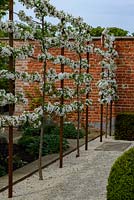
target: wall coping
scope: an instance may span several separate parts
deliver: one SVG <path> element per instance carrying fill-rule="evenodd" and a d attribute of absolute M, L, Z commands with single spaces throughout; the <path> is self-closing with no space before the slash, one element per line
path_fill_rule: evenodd
<path fill-rule="evenodd" d="M 127 40 L 134 40 L 134 36 L 125 36 L 121 37 L 119 37 L 121 36 L 115 37 L 115 40 L 119 41 L 120 40 L 124 40 L 122 41 Z M 100 37 L 92 37 L 93 41 L 99 40 L 102 38 Z M 10 38 L 6 37 L 2 38 L 4 37 L 0 38 L 0 40 L 5 41 L 3 40 L 7 40 Z M 14 41 L 24 41 L 19 39 L 18 39 L 14 39 Z"/>
<path fill-rule="evenodd" d="M 134 36 L 125 36 L 121 37 L 119 36 L 117 37 L 116 35 L 115 40 L 124 40 L 122 41 L 127 40 L 134 40 Z M 94 41 L 95 40 L 100 40 L 102 38 L 100 37 L 92 37 Z"/>

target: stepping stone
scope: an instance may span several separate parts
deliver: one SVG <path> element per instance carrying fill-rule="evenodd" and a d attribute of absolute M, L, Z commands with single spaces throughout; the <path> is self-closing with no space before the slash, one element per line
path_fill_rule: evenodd
<path fill-rule="evenodd" d="M 100 151 L 123 151 L 128 148 L 131 144 L 132 143 L 128 143 L 116 142 L 104 142 L 104 143 L 95 149 L 95 150 Z"/>

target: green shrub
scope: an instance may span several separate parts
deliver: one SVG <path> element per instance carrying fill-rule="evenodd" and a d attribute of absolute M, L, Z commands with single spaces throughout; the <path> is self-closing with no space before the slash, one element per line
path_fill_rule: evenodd
<path fill-rule="evenodd" d="M 74 125 L 75 124 L 70 123 L 68 124 L 64 124 L 63 132 L 63 136 L 64 138 L 75 139 L 77 138 L 77 134 L 78 134 L 77 130 Z M 83 138 L 84 136 L 84 134 L 82 130 L 80 130 L 79 133 L 79 138 Z"/>
<path fill-rule="evenodd" d="M 23 135 L 35 136 L 40 135 L 40 132 L 41 128 L 39 127 L 40 128 L 35 128 L 30 124 L 27 122 L 21 127 L 21 130 Z M 59 126 L 56 124 L 51 120 L 46 120 L 44 126 L 45 133 L 43 134 L 52 134 L 53 130 L 54 129 Z"/>
<path fill-rule="evenodd" d="M 7 153 L 4 152 L 4 155 L 3 152 L 0 152 L 0 177 L 3 176 L 8 173 L 8 157 Z M 23 166 L 24 164 L 19 156 L 15 154 L 14 156 L 13 154 L 13 170 L 14 170 Z"/>
<path fill-rule="evenodd" d="M 52 121 L 48 121 L 46 120 L 44 127 L 44 135 L 59 135 L 60 133 L 60 128 L 57 124 Z M 77 137 L 77 130 L 74 125 L 73 123 L 66 123 L 68 124 L 64 124 L 63 131 L 63 137 L 65 138 L 72 139 L 76 139 Z M 23 135 L 35 136 L 40 135 L 40 128 L 33 128 L 29 123 L 25 123 L 25 124 L 22 129 Z M 79 136 L 81 138 L 85 137 L 84 136 L 84 132 L 81 130 L 80 129 Z"/>
<path fill-rule="evenodd" d="M 117 115 L 115 123 L 115 139 L 130 140 L 134 140 L 134 113 L 123 113 L 118 115 Z"/>
<path fill-rule="evenodd" d="M 7 172 L 6 171 L 5 167 L 1 165 L 0 166 L 0 177 L 6 175 Z"/>
<path fill-rule="evenodd" d="M 18 141 L 18 143 L 23 150 L 35 159 L 38 157 L 39 147 L 40 137 L 38 136 L 33 136 L 35 137 L 31 136 L 25 135 L 21 137 Z M 51 153 L 55 153 L 59 152 L 60 140 L 60 139 L 59 135 L 55 135 L 51 134 L 52 135 L 44 135 L 43 142 L 42 155 L 51 154 Z M 65 139 L 63 139 L 63 150 L 65 150 L 69 147 L 68 144 L 67 140 Z"/>
<path fill-rule="evenodd" d="M 60 137 L 61 136 L 57 135 L 51 134 L 53 135 L 44 135 L 43 150 L 44 154 L 48 153 L 49 154 L 54 153 L 58 153 L 60 150 Z M 68 147 L 69 149 L 69 144 L 65 138 L 63 138 L 63 151 L 67 150 Z"/>
<path fill-rule="evenodd" d="M 69 123 L 68 124 L 64 124 L 63 129 L 63 137 L 65 138 L 72 139 L 76 139 L 77 137 L 77 133 L 78 135 L 77 130 L 74 125 L 75 124 Z M 59 135 L 60 133 L 60 128 L 59 127 L 55 127 L 51 132 L 52 134 Z M 83 138 L 84 137 L 84 133 L 81 129 L 79 133 L 79 138 Z"/>
<path fill-rule="evenodd" d="M 23 149 L 25 153 L 30 155 L 33 159 L 37 159 L 38 157 L 39 150 L 40 134 L 40 128 L 33 128 L 28 122 L 21 128 L 23 135 L 22 133 L 22 137 L 18 140 L 18 145 L 20 145 L 21 149 Z M 59 152 L 60 144 L 59 128 L 57 124 L 50 120 L 46 120 L 45 122 L 44 129 L 44 135 L 43 142 L 42 155 L 50 154 Z M 64 137 L 63 139 L 63 151 L 67 149 L 69 146 L 67 141 Z"/>
<path fill-rule="evenodd" d="M 27 153 L 35 159 L 37 158 L 39 149 L 39 136 L 35 136 L 25 135 L 21 137 L 18 141 L 18 146 L 19 144 L 21 148 Z"/>
<path fill-rule="evenodd" d="M 16 154 L 14 155 L 13 156 L 13 170 L 17 169 L 23 166 L 24 166 L 24 162 L 22 161 L 21 157 Z"/>
<path fill-rule="evenodd" d="M 21 127 L 21 130 L 23 135 L 35 136 L 40 134 L 40 128 L 34 128 L 32 125 L 27 122 Z"/>
<path fill-rule="evenodd" d="M 7 144 L 8 142 L 6 137 L 4 136 L 0 136 L 0 144 Z"/>
<path fill-rule="evenodd" d="M 133 200 L 134 198 L 134 148 L 132 148 L 127 151 L 115 161 L 114 165 L 112 166 L 110 174 L 108 179 L 107 194 L 107 200 Z"/>
<path fill-rule="evenodd" d="M 8 156 L 8 148 L 7 144 L 5 145 L 6 144 L 1 144 L 0 147 L 0 176 L 4 176 L 7 172 L 8 168 L 8 158 L 7 160 Z"/>
<path fill-rule="evenodd" d="M 58 125 L 54 123 L 50 123 L 52 124 L 49 123 L 47 124 L 45 124 L 44 129 L 45 129 L 45 133 L 43 134 L 48 135 L 54 134 L 55 136 L 55 133 L 58 133 L 55 131 L 58 127 Z"/>

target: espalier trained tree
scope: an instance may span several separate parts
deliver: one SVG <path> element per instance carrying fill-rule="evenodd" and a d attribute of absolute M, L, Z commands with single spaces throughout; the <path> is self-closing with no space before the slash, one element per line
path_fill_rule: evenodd
<path fill-rule="evenodd" d="M 92 100 L 90 99 L 82 99 L 82 96 L 87 95 L 91 90 L 90 83 L 92 79 L 92 78 L 91 74 L 87 73 L 87 69 L 89 68 L 89 64 L 87 59 L 83 59 L 82 56 L 82 54 L 84 54 L 88 52 L 91 53 L 93 49 L 93 46 L 86 43 L 90 41 L 91 41 L 90 31 L 90 27 L 87 26 L 85 29 L 84 25 L 84 24 L 81 26 L 74 25 L 72 29 L 70 29 L 71 33 L 71 37 L 73 40 L 74 41 L 68 40 L 65 47 L 69 49 L 76 53 L 77 57 L 78 57 L 77 66 L 74 70 L 74 72 L 72 75 L 72 77 L 74 81 L 74 88 L 77 88 L 74 90 L 74 94 L 76 94 L 76 101 L 75 101 L 77 108 L 77 119 L 78 123 L 77 128 L 78 132 L 77 139 L 77 155 L 75 156 L 79 157 L 79 139 L 80 121 L 81 121 L 80 114 L 84 109 L 84 105 L 88 105 L 87 106 L 92 104 Z"/>
<path fill-rule="evenodd" d="M 99 90 L 99 94 L 100 98 L 99 97 L 99 102 L 103 104 L 108 103 L 110 103 L 111 99 L 113 101 L 118 99 L 117 92 L 117 85 L 115 77 L 116 77 L 115 72 L 116 68 L 115 59 L 118 55 L 117 51 L 114 49 L 114 45 L 113 45 L 115 38 L 112 36 L 107 34 L 109 33 L 108 29 L 105 29 L 102 34 L 104 37 L 104 50 L 102 50 L 95 48 L 95 52 L 96 52 L 101 55 L 103 59 L 102 60 L 100 63 L 101 66 L 103 70 L 102 71 L 100 75 L 101 75 L 101 79 L 97 82 L 97 86 Z"/>
<path fill-rule="evenodd" d="M 114 40 L 115 40 L 114 36 L 109 35 L 109 30 L 107 27 L 102 33 L 102 43 L 103 49 L 101 50 L 97 48 L 94 49 L 96 53 L 97 53 L 102 56 L 102 59 L 100 63 L 102 70 L 101 75 L 100 73 L 101 79 L 97 82 L 97 86 L 99 91 L 99 97 L 98 101 L 100 102 L 101 106 L 101 112 L 103 112 L 103 106 L 104 104 L 107 105 L 106 110 L 106 138 L 107 136 L 107 129 L 108 111 L 108 105 L 110 102 L 110 108 L 111 106 L 110 113 L 110 132 L 111 132 L 112 108 L 112 102 L 116 100 L 118 100 L 117 89 L 116 76 L 115 72 L 116 68 L 116 65 L 115 60 L 118 55 L 118 54 L 114 47 Z M 103 117 L 103 113 L 101 113 L 101 117 Z M 101 127 L 102 125 L 102 120 L 101 122 Z M 101 137 L 100 139 L 102 140 Z M 102 130 L 102 127 L 101 128 Z M 111 133 L 110 134 L 111 136 Z"/>
<path fill-rule="evenodd" d="M 41 107 L 35 109 L 34 112 L 24 112 L 19 116 L 1 116 L 1 126 L 12 125 L 20 125 L 24 123 L 28 120 L 34 127 L 42 125 L 41 138 L 43 134 L 43 125 L 44 117 L 45 113 L 54 113 L 59 116 L 62 117 L 71 112 L 79 109 L 79 111 L 84 108 L 84 104 L 78 100 L 79 93 L 77 87 L 77 100 L 69 104 L 62 104 L 57 101 L 53 103 L 49 102 L 45 103 L 45 95 L 53 92 L 51 83 L 50 78 L 50 73 L 53 77 L 53 81 L 68 79 L 74 79 L 77 86 L 83 83 L 86 83 L 86 93 L 90 91 L 90 87 L 89 83 L 92 79 L 91 75 L 85 73 L 81 74 L 79 73 L 79 69 L 83 67 L 85 68 L 88 67 L 86 61 L 81 59 L 78 61 L 73 61 L 65 57 L 60 55 L 55 58 L 48 52 L 49 48 L 58 46 L 59 47 L 64 47 L 70 50 L 76 50 L 80 56 L 80 52 L 84 53 L 90 49 L 90 47 L 84 47 L 84 38 L 89 41 L 89 26 L 83 22 L 81 18 L 75 18 L 70 15 L 65 13 L 62 11 L 57 11 L 56 8 L 49 4 L 49 1 L 20 1 L 25 4 L 27 8 L 34 8 L 35 15 L 38 20 L 37 22 L 30 17 L 26 16 L 24 12 L 20 11 L 18 15 L 22 23 L 17 23 L 10 21 L 6 23 L 1 22 L 0 27 L 7 32 L 13 32 L 15 38 L 24 40 L 24 45 L 18 48 L 14 48 L 9 46 L 1 47 L 0 52 L 3 57 L 13 55 L 14 59 L 25 59 L 28 57 L 34 57 L 34 48 L 28 41 L 29 39 L 39 41 L 41 46 L 41 52 L 38 56 L 38 60 L 43 63 L 43 75 L 41 83 L 43 86 L 41 89 L 43 98 Z M 61 72 L 57 75 L 54 69 L 49 69 L 48 74 L 46 71 L 47 60 L 51 60 L 55 64 L 62 64 L 67 65 L 74 69 L 74 73 L 68 74 L 68 76 L 66 72 Z M 51 36 L 52 24 L 44 20 L 46 16 L 50 16 L 57 17 L 60 21 L 57 25 L 57 37 L 50 38 L 46 36 L 45 29 Z M 75 90 L 68 88 L 56 88 L 56 92 L 52 96 L 60 97 L 69 98 L 75 96 L 76 92 Z M 29 74 L 22 73 L 22 75 L 18 72 L 13 73 L 3 70 L 1 74 L 10 79 L 21 78 L 25 74 L 27 78 L 31 79 L 31 76 Z M 38 74 L 33 75 L 35 81 L 41 81 Z M 81 30 L 85 29 L 84 35 L 78 31 L 78 27 L 81 27 Z M 77 35 L 78 41 L 73 42 L 73 44 L 70 43 L 70 39 L 75 39 Z M 12 103 L 16 103 L 16 96 L 13 96 L 12 99 Z M 85 103 L 90 105 L 90 100 L 87 99 Z M 8 99 L 6 103 L 10 103 L 10 99 L 7 93 Z M 4 97 L 5 99 L 6 94 L 4 92 Z M 3 95 L 2 90 L 0 95 Z M 73 35 L 71 29 L 69 28 L 73 29 Z M 67 24 L 70 23 L 70 27 Z M 21 95 L 22 98 L 22 92 Z"/>

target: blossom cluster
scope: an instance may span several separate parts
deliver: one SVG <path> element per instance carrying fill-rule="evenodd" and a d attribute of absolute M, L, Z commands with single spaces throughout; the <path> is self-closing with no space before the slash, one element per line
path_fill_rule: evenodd
<path fill-rule="evenodd" d="M 90 66 L 87 61 L 87 59 L 82 58 L 81 60 L 81 64 L 80 62 L 80 61 L 76 60 L 78 61 L 71 60 L 71 59 L 61 55 L 55 56 L 54 56 L 48 52 L 44 53 L 38 55 L 38 60 L 41 62 L 48 60 L 52 61 L 54 65 L 55 64 L 63 64 L 70 67 L 71 69 L 75 70 L 75 69 L 77 70 L 80 66 L 81 65 L 81 68 L 86 69 L 90 67 Z"/>
<path fill-rule="evenodd" d="M 8 104 L 11 104 L 15 103 L 13 104 L 20 102 L 26 104 L 27 104 L 27 99 L 25 98 L 23 93 L 22 92 L 18 93 L 15 95 L 14 95 L 11 93 L 5 93 L 7 92 L 3 89 L 0 89 L 0 105 L 3 106 L 4 106 Z"/>
<path fill-rule="evenodd" d="M 103 57 L 102 61 L 100 62 L 101 68 L 102 66 L 101 79 L 97 82 L 97 86 L 99 90 L 99 97 L 100 95 L 99 101 L 101 104 L 110 103 L 110 102 L 118 99 L 117 92 L 117 87 L 115 71 L 116 69 L 115 59 L 118 55 L 117 51 L 114 48 L 114 37 L 108 34 L 109 30 L 105 28 L 102 34 L 103 41 L 102 41 L 104 45 L 104 49 L 102 50 L 98 48 L 95 48 L 95 52 L 99 54 Z"/>
<path fill-rule="evenodd" d="M 41 119 L 43 112 L 43 110 L 41 106 L 35 109 L 34 108 L 34 112 L 24 111 L 21 115 L 17 116 L 11 116 L 1 115 L 0 118 L 0 127 L 11 126 L 20 126 L 27 122 L 27 121 L 35 127 L 35 128 L 40 126 L 41 124 Z M 46 103 L 44 107 L 45 112 L 52 114 L 56 114 L 58 116 L 64 116 L 68 113 L 77 111 L 78 107 L 81 112 L 84 108 L 84 106 L 82 102 L 80 102 L 74 101 L 74 102 L 68 105 L 64 104 L 62 107 L 59 102 L 55 102 L 53 105 L 51 102 Z M 88 99 L 86 99 L 85 105 L 90 105 L 92 104 L 92 100 Z"/>
<path fill-rule="evenodd" d="M 7 70 L 0 70 L 0 78 L 5 78 L 9 80 L 10 78 L 10 80 L 14 80 L 18 79 L 25 82 L 27 81 L 32 82 L 41 82 L 42 80 L 41 76 L 38 72 L 30 74 L 26 72 L 20 72 L 14 71 L 16 72 L 11 72 Z"/>
<path fill-rule="evenodd" d="M 22 59 L 26 59 L 28 57 L 33 55 L 34 51 L 34 49 L 32 45 L 31 44 L 27 45 L 23 45 L 19 48 L 15 48 L 8 45 L 6 46 L 4 46 L 0 44 L 0 56 L 2 57 L 6 57 L 13 56 L 15 58 Z"/>

